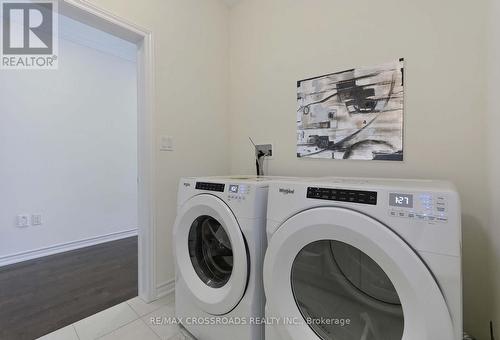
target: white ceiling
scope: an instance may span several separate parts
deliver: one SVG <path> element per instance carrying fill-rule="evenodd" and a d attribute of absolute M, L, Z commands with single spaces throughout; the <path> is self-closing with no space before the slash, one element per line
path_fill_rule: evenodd
<path fill-rule="evenodd" d="M 242 0 L 222 0 L 230 7 L 234 6 L 235 4 L 241 1 Z"/>

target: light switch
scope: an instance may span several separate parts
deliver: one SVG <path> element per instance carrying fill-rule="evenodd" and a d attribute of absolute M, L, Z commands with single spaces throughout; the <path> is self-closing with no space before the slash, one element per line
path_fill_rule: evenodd
<path fill-rule="evenodd" d="M 172 136 L 163 136 L 161 137 L 160 146 L 160 150 L 163 151 L 173 151 L 174 149 L 174 141 Z"/>

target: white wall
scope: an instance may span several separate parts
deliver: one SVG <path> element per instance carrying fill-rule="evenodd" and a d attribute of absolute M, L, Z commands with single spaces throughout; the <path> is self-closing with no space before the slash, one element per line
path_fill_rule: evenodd
<path fill-rule="evenodd" d="M 494 314 L 494 291 L 499 289 L 492 275 L 500 268 L 499 246 L 492 237 L 493 225 L 488 224 L 488 199 L 489 195 L 487 139 L 485 62 L 486 34 L 486 2 L 468 1 L 359 0 L 351 1 L 327 0 L 244 0 L 230 11 L 231 94 L 230 98 L 231 130 L 231 169 L 233 173 L 254 173 L 254 163 L 248 136 L 252 136 L 256 142 L 275 143 L 274 159 L 269 162 L 268 174 L 276 175 L 324 176 L 329 175 L 451 179 L 460 189 L 463 206 L 465 317 L 465 327 L 481 339 L 487 339 L 488 320 L 495 318 L 500 329 L 500 313 Z M 296 158 L 296 80 L 361 66 L 371 66 L 394 60 L 404 56 L 406 63 L 406 108 L 405 163 L 345 161 L 300 160 Z"/>
<path fill-rule="evenodd" d="M 220 0 L 152 0 L 148 1 L 92 0 L 95 4 L 152 31 L 156 46 L 156 106 L 155 121 L 157 140 L 161 134 L 174 136 L 175 152 L 157 152 L 158 163 L 156 183 L 157 187 L 157 281 L 160 286 L 174 279 L 174 269 L 171 242 L 172 227 L 175 219 L 177 188 L 180 176 L 203 175 L 223 175 L 229 173 L 229 130 L 227 96 L 229 89 L 228 46 L 228 7 Z"/>
<path fill-rule="evenodd" d="M 136 46 L 62 18 L 60 28 L 61 34 L 59 71 L 0 71 L 0 258 L 20 253 L 124 231 L 137 228 L 137 88 L 135 55 Z M 24 214 L 43 214 L 43 225 L 26 228 L 15 228 L 15 215 Z M 107 52 L 97 49 L 99 45 L 116 46 L 116 51 Z M 87 36 L 88 41 L 81 41 L 81 36 Z"/>

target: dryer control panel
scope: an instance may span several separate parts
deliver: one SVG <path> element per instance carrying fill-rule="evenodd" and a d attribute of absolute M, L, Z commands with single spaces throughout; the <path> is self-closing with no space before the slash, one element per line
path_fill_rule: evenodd
<path fill-rule="evenodd" d="M 307 198 L 344 202 L 365 204 L 372 205 L 377 205 L 377 192 L 371 191 L 350 190 L 346 189 L 328 188 L 312 187 L 308 187 L 307 192 Z"/>
<path fill-rule="evenodd" d="M 395 193 L 389 193 L 389 214 L 391 217 L 412 219 L 420 221 L 439 223 L 448 223 L 448 213 L 447 200 L 445 196 L 431 193 Z"/>
<path fill-rule="evenodd" d="M 198 190 L 210 191 L 219 192 L 224 192 L 225 188 L 225 185 L 220 183 L 219 183 L 198 182 L 197 181 L 195 188 Z"/>

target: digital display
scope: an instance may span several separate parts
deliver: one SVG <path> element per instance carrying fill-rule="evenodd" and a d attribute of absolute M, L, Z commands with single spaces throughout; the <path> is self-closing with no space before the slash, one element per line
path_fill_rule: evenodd
<path fill-rule="evenodd" d="M 230 185 L 229 188 L 229 192 L 232 193 L 238 193 L 239 186 L 237 185 Z"/>
<path fill-rule="evenodd" d="M 392 206 L 396 207 L 413 208 L 413 195 L 409 194 L 390 193 L 389 201 L 389 205 Z"/>

